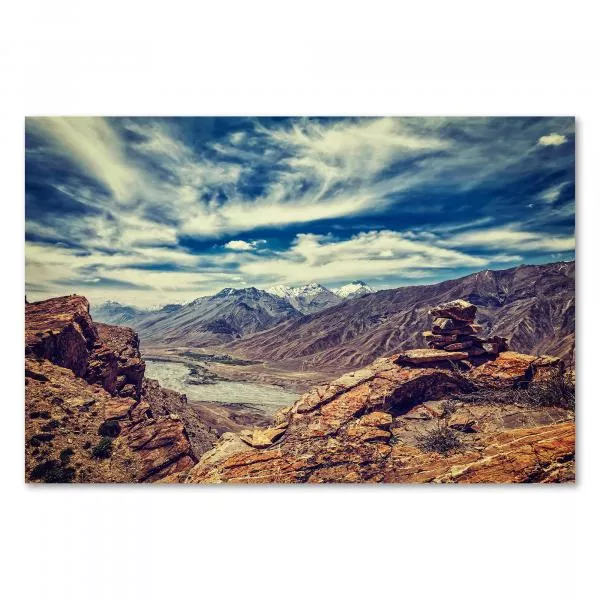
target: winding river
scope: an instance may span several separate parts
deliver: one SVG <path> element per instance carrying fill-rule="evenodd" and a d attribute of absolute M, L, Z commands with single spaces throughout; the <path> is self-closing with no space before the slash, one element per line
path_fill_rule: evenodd
<path fill-rule="evenodd" d="M 158 380 L 162 386 L 185 394 L 190 401 L 206 401 L 224 403 L 239 403 L 256 405 L 268 413 L 274 413 L 279 409 L 296 401 L 298 395 L 292 392 L 287 391 L 280 387 L 247 382 L 231 381 L 220 381 L 210 384 L 195 385 L 187 383 L 190 369 L 185 363 L 146 360 L 146 368 L 145 375 L 150 378 Z"/>

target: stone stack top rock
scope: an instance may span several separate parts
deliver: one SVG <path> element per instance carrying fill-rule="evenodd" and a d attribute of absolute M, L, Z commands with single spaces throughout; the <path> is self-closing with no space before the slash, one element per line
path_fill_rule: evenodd
<path fill-rule="evenodd" d="M 440 304 L 429 311 L 429 314 L 435 317 L 439 317 L 456 321 L 470 323 L 474 321 L 477 310 L 477 307 L 471 303 L 461 299 L 455 300 Z"/>

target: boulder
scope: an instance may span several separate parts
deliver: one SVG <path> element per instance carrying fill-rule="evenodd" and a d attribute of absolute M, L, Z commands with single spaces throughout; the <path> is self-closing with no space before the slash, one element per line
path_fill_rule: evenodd
<path fill-rule="evenodd" d="M 240 439 L 247 444 L 252 447 L 260 449 L 269 447 L 282 437 L 286 430 L 288 424 L 282 424 L 276 426 L 263 429 L 245 430 L 241 431 L 239 434 Z"/>
<path fill-rule="evenodd" d="M 90 352 L 98 338 L 98 334 L 89 314 L 89 303 L 85 297 L 72 295 L 26 304 L 25 309 L 25 354 L 29 357 L 45 358 L 57 365 L 71 369 L 77 376 L 84 376 Z"/>
<path fill-rule="evenodd" d="M 476 306 L 462 299 L 457 299 L 439 305 L 430 310 L 429 314 L 435 317 L 439 317 L 467 323 L 472 322 L 475 318 L 477 310 Z"/>

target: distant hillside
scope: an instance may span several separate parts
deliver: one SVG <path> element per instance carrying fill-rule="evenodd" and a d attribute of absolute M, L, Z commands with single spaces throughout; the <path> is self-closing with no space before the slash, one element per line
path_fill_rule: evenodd
<path fill-rule="evenodd" d="M 378 357 L 390 354 L 400 349 L 426 346 L 420 334 L 430 324 L 429 307 L 460 297 L 478 305 L 478 322 L 484 326 L 484 332 L 506 336 L 512 349 L 533 354 L 553 354 L 570 360 L 574 352 L 575 336 L 575 262 L 561 262 L 537 266 L 525 266 L 499 271 L 487 270 L 458 279 L 425 286 L 415 286 L 381 291 L 348 301 L 318 313 L 285 321 L 268 330 L 245 337 L 228 345 L 229 352 L 245 357 L 275 360 L 298 359 L 307 367 L 338 367 L 342 369 L 368 364 Z"/>
<path fill-rule="evenodd" d="M 103 304 L 97 311 L 93 311 L 94 318 L 100 321 L 104 316 L 109 323 L 122 322 L 133 328 L 139 333 L 142 343 L 154 345 L 186 345 L 195 346 L 223 344 L 246 334 L 254 333 L 273 326 L 285 320 L 302 315 L 286 301 L 256 288 L 235 289 L 227 287 L 214 296 L 201 297 L 186 305 L 170 305 L 154 311 L 138 311 L 125 322 L 123 315 L 105 310 Z"/>
<path fill-rule="evenodd" d="M 127 325 L 137 330 L 143 342 L 155 345 L 211 345 L 225 343 L 244 335 L 269 328 L 287 319 L 317 312 L 338 304 L 349 298 L 360 296 L 373 292 L 372 288 L 362 282 L 352 282 L 334 292 L 316 282 L 296 287 L 278 285 L 263 291 L 253 287 L 240 289 L 227 288 L 213 296 L 200 297 L 188 304 L 170 304 L 158 309 L 141 309 L 111 300 L 92 308 L 92 316 L 96 321 L 116 325 Z"/>

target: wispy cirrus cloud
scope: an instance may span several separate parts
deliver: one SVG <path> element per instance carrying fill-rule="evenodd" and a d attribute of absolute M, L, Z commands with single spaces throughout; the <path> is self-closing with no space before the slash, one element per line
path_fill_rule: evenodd
<path fill-rule="evenodd" d="M 441 241 L 442 244 L 451 247 L 459 247 L 465 249 L 476 247 L 486 249 L 513 249 L 522 252 L 534 251 L 561 252 L 573 251 L 575 247 L 575 237 L 571 235 L 553 235 L 546 233 L 520 230 L 517 225 L 505 227 L 466 231 Z"/>
<path fill-rule="evenodd" d="M 289 250 L 263 259 L 258 259 L 240 266 L 240 270 L 244 275 L 254 277 L 259 276 L 275 281 L 298 283 L 309 280 L 337 282 L 357 277 L 376 278 L 392 276 L 401 279 L 415 279 L 433 271 L 457 268 L 484 268 L 491 262 L 511 262 L 521 257 L 513 255 L 497 254 L 493 257 L 483 258 L 445 247 L 443 243 L 410 239 L 409 235 L 385 230 L 360 233 L 348 239 L 340 240 L 333 237 L 310 234 L 298 234 Z"/>

